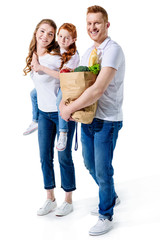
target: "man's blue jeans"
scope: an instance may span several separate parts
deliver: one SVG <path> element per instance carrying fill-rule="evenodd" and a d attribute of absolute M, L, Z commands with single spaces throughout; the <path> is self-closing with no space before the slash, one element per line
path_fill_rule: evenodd
<path fill-rule="evenodd" d="M 50 113 L 43 112 L 39 110 L 38 131 L 38 135 L 40 154 L 41 166 L 43 175 L 44 183 L 44 188 L 47 189 L 51 189 L 55 188 L 56 184 L 55 185 L 54 163 L 54 146 L 56 134 L 58 134 L 58 112 L 48 112 Z M 61 179 L 61 186 L 64 190 L 64 191 L 68 192 L 72 191 L 76 189 L 75 182 L 75 173 L 74 166 L 72 158 L 72 143 L 75 127 L 75 122 L 71 121 L 70 121 L 68 125 L 69 125 L 69 129 L 68 136 L 67 145 L 65 150 L 61 152 L 58 152 L 58 158 L 60 167 Z"/>
<path fill-rule="evenodd" d="M 30 93 L 31 100 L 32 104 L 32 119 L 34 122 L 38 122 L 39 111 L 37 101 L 37 93 L 35 87 Z"/>
<path fill-rule="evenodd" d="M 59 125 L 59 131 L 62 132 L 68 132 L 68 122 L 67 122 L 63 119 L 61 118 L 59 109 L 59 105 L 62 99 L 62 92 L 60 88 L 59 90 L 56 102 L 58 111 Z"/>
<path fill-rule="evenodd" d="M 115 201 L 117 196 L 115 192 L 114 185 L 113 174 L 114 176 L 114 170 L 112 164 L 113 153 L 115 148 L 119 130 L 122 128 L 122 122 L 111 122 L 98 119 L 95 118 L 91 124 L 82 124 L 81 127 L 82 155 L 83 153 L 84 163 L 86 167 L 99 187 L 99 213 L 101 217 L 105 218 L 112 219 L 114 204 L 115 206 Z"/>

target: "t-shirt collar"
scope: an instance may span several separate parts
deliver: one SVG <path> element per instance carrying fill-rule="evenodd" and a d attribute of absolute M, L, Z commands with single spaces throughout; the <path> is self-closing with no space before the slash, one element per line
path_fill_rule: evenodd
<path fill-rule="evenodd" d="M 103 50 L 111 39 L 112 38 L 108 37 L 97 47 L 98 48 L 96 49 Z"/>
<path fill-rule="evenodd" d="M 60 50 L 61 56 L 64 52 L 68 52 L 64 49 L 60 48 Z"/>

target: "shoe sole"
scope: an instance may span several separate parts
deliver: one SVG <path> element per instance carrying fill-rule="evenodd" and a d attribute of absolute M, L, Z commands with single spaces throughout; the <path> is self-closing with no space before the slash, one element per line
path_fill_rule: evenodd
<path fill-rule="evenodd" d="M 32 131 L 23 133 L 24 136 L 28 135 L 36 131 L 37 130 L 39 129 L 37 128 L 33 129 Z"/>
<path fill-rule="evenodd" d="M 63 151 L 67 148 L 66 147 L 62 149 L 58 149 L 57 147 L 55 148 L 59 151 Z"/>
<path fill-rule="evenodd" d="M 61 215 L 63 214 L 55 214 L 55 216 L 60 217 L 66 216 L 71 213 L 73 212 L 73 208 L 69 213 L 65 214 Z"/>
<path fill-rule="evenodd" d="M 89 235 L 93 236 L 97 236 L 105 234 L 110 231 L 113 227 L 112 225 L 111 228 L 110 226 L 107 230 L 100 232 L 89 232 Z"/>
<path fill-rule="evenodd" d="M 38 216 L 44 216 L 50 213 L 55 211 L 56 209 L 56 208 L 52 210 L 51 210 L 48 212 L 44 214 L 39 214 L 37 213 Z"/>

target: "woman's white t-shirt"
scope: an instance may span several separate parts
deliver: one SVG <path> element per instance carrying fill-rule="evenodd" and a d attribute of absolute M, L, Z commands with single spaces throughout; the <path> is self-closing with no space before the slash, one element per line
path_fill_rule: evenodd
<path fill-rule="evenodd" d="M 59 79 L 57 79 L 43 72 L 42 71 L 38 72 L 31 71 L 31 77 L 35 85 L 35 86 L 37 93 L 38 108 L 42 111 L 47 112 L 55 112 L 57 111 L 56 100 L 58 92 L 60 86 L 60 82 Z M 55 55 L 47 54 L 43 56 L 39 56 L 39 60 L 38 58 L 40 64 L 58 72 L 61 64 L 61 56 Z M 73 68 L 73 69 L 78 66 L 79 62 L 79 55 L 76 51 L 76 54 L 72 56 L 72 57 L 65 65 L 65 67 Z M 61 51 L 62 55 L 63 51 Z"/>

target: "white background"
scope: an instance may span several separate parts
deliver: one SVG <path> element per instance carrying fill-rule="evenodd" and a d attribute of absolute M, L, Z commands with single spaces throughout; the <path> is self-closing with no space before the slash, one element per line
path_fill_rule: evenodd
<path fill-rule="evenodd" d="M 125 94 L 123 109 L 124 113 L 124 126 L 120 133 L 114 157 L 115 179 L 116 190 L 122 202 L 115 210 L 115 215 L 114 219 L 115 225 L 113 230 L 107 234 L 93 239 L 132 239 L 151 238 L 155 240 L 160 238 L 159 228 L 160 224 L 160 155 L 159 151 L 160 121 L 159 107 L 160 103 L 159 89 L 160 41 L 159 25 L 160 21 L 158 0 L 136 0 L 132 1 L 124 0 L 85 0 L 77 1 L 69 0 L 65 1 L 37 0 L 31 1 L 7 0 L 0 5 L 0 46 L 1 68 L 0 105 L 1 116 L 0 121 L 0 183 L 1 195 L 0 199 L 1 239 L 28 239 L 52 239 L 56 240 L 67 239 L 92 239 L 88 234 L 89 228 L 96 223 L 97 218 L 90 215 L 90 211 L 97 203 L 98 188 L 83 165 L 83 160 L 81 154 L 81 145 L 79 140 L 79 148 L 77 152 L 73 151 L 76 172 L 77 188 L 73 196 L 75 212 L 63 218 L 56 218 L 53 213 L 43 217 L 37 217 L 36 212 L 45 200 L 45 196 L 39 159 L 37 132 L 25 137 L 22 134 L 31 121 L 31 112 L 30 91 L 34 88 L 29 76 L 24 77 L 22 71 L 24 67 L 30 41 L 36 25 L 42 18 L 50 18 L 54 20 L 59 28 L 63 22 L 70 22 L 76 25 L 78 33 L 77 47 L 81 56 L 92 43 L 86 32 L 86 8 L 95 4 L 100 5 L 106 9 L 109 15 L 109 20 L 111 24 L 109 31 L 109 36 L 121 45 L 125 53 L 126 59 Z M 60 186 L 59 166 L 57 160 L 57 154 L 55 151 L 55 166 L 57 185 L 55 193 L 59 205 L 63 202 L 64 194 Z"/>

